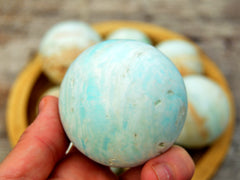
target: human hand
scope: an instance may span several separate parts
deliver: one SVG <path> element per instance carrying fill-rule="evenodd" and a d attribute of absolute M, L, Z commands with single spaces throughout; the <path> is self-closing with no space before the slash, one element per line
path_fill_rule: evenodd
<path fill-rule="evenodd" d="M 173 146 L 166 152 L 161 155 L 150 160 L 141 166 L 130 169 L 118 177 L 109 169 L 111 168 L 99 164 L 91 160 L 78 151 L 74 148 L 66 155 L 65 153 L 69 144 L 69 141 L 61 125 L 58 110 L 58 99 L 49 96 L 42 99 L 39 106 L 39 114 L 35 120 L 25 131 L 15 147 L 0 165 L 0 180 L 9 179 L 13 180 L 22 179 L 40 180 L 47 179 L 69 179 L 67 180 L 76 179 L 85 179 L 83 180 L 92 179 L 96 180 L 99 179 L 103 180 L 128 179 L 156 180 L 159 179 L 184 180 L 191 179 L 194 171 L 194 164 L 191 158 L 185 150 L 178 146 Z"/>

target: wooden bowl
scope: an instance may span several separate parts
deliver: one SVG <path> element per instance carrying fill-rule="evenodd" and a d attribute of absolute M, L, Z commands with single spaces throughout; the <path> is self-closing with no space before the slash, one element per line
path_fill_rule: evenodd
<path fill-rule="evenodd" d="M 23 132 L 36 116 L 36 107 L 43 92 L 54 85 L 42 72 L 42 64 L 37 55 L 26 67 L 20 74 L 13 86 L 8 100 L 7 113 L 7 130 L 11 144 L 14 146 Z M 222 161 L 223 161 L 226 154 L 231 143 L 235 120 L 235 109 L 232 94 L 225 78 L 218 67 L 196 46 L 199 50 L 205 69 L 205 75 L 213 79 L 224 89 L 228 96 L 231 107 L 230 106 L 231 111 L 230 120 L 227 128 L 220 138 L 219 138 L 212 144 L 208 147 L 196 150 L 188 150 L 188 151 L 194 160 L 196 165 L 196 169 L 192 180 L 206 180 L 211 178 L 217 170 Z M 104 37 L 114 30 L 124 27 L 130 27 L 138 29 L 146 33 L 151 39 L 154 45 L 161 41 L 169 39 L 184 39 L 191 42 L 190 40 L 183 36 L 155 25 L 137 22 L 114 21 L 112 22 L 105 22 L 93 25 L 94 28 Z"/>

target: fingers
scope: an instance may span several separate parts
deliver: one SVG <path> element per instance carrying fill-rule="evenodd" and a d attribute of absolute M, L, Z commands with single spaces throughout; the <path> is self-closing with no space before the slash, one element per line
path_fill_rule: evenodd
<path fill-rule="evenodd" d="M 82 154 L 74 148 L 75 149 L 71 151 L 56 167 L 51 176 L 51 178 L 56 179 L 66 179 L 91 180 L 91 179 L 96 180 L 113 180 L 118 178 L 111 172 L 111 171 L 108 167 L 104 166 L 101 165 L 94 162 Z"/>
<path fill-rule="evenodd" d="M 193 175 L 195 167 L 194 163 L 189 154 L 182 148 L 178 146 L 174 146 L 171 148 L 166 152 L 161 155 L 150 160 L 144 165 L 142 169 L 140 168 L 136 171 L 130 172 L 132 171 L 127 171 L 127 172 L 123 174 L 122 179 L 128 179 L 131 175 L 132 179 L 141 175 L 141 179 L 144 180 L 160 180 L 158 179 L 165 180 L 165 179 L 172 180 L 186 180 L 190 179 Z"/>
<path fill-rule="evenodd" d="M 12 151 L 0 166 L 0 179 L 6 178 L 13 179 L 23 178 L 28 179 L 46 179 L 49 175 L 55 164 L 64 154 L 67 148 L 69 142 L 66 137 L 60 122 L 58 111 L 58 102 L 57 98 L 51 97 L 46 97 L 42 99 L 39 107 L 40 111 L 39 115 L 36 119 L 26 130 L 20 139 L 18 143 Z"/>
<path fill-rule="evenodd" d="M 64 157 L 67 148 L 69 143 L 60 122 L 58 111 L 58 102 L 57 98 L 51 97 L 44 97 L 39 106 L 40 112 L 36 119 L 27 129 L 20 139 L 16 146 L 0 166 L 0 179 L 47 179 L 50 174 L 52 178 L 73 179 L 104 179 L 108 180 L 113 179 L 117 179 L 115 175 L 111 172 L 109 168 L 96 163 L 86 157 L 76 150 L 69 153 L 65 158 L 60 161 L 59 160 Z M 147 180 L 162 179 L 175 179 L 182 180 L 191 179 L 194 171 L 194 164 L 191 158 L 183 148 L 176 146 L 172 146 L 168 151 L 161 155 L 148 161 L 143 167 L 137 167 L 129 170 L 120 177 L 123 179 L 138 179 L 141 177 L 142 180 L 149 179 Z M 52 169 L 54 169 L 53 173 L 51 174 Z M 58 164 L 55 168 L 56 162 Z"/>
<path fill-rule="evenodd" d="M 150 176 L 152 179 L 162 179 L 162 180 L 166 179 L 170 179 L 175 180 L 175 179 L 182 180 L 186 180 L 190 179 L 193 175 L 195 166 L 194 165 L 193 161 L 187 152 L 182 148 L 178 146 L 173 146 L 172 148 L 165 153 L 156 158 L 153 159 L 146 163 L 143 169 L 142 168 L 142 173 L 141 175 L 143 180 L 148 179 L 149 179 Z"/>

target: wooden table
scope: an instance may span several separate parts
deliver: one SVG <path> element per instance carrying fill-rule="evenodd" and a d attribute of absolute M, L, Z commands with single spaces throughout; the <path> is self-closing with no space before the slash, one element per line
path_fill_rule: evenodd
<path fill-rule="evenodd" d="M 79 0 L 70 1 L 64 0 L 60 1 L 56 0 L 49 1 L 41 0 L 36 1 L 32 0 L 19 1 L 13 0 L 12 1 L 0 0 L 0 160 L 1 162 L 11 149 L 7 138 L 5 118 L 5 114 L 7 98 L 13 83 L 19 73 L 26 65 L 36 51 L 43 35 L 52 25 L 60 21 L 72 19 L 79 19 L 91 23 L 113 20 L 133 20 L 151 23 L 164 27 L 182 34 L 190 38 L 198 44 L 205 52 L 218 66 L 222 70 L 228 81 L 234 95 L 237 111 L 236 126 L 233 141 L 225 160 L 214 178 L 215 180 L 236 179 L 240 179 L 240 143 L 238 138 L 240 137 L 240 111 L 238 111 L 240 105 L 239 84 L 240 77 L 239 73 L 240 67 L 240 10 L 240 1 L 236 0 L 231 0 L 227 1 L 223 0 L 215 1 L 210 0 L 200 1 L 193 1 L 184 0 L 170 1 L 166 0 L 158 1 L 154 0 L 142 1 L 131 1 L 123 0 L 115 1 Z"/>

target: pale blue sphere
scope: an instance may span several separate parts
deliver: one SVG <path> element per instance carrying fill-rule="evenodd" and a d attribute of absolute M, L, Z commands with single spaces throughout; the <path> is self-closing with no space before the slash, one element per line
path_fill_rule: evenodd
<path fill-rule="evenodd" d="M 92 45 L 97 43 L 101 41 L 101 38 L 99 34 L 88 24 L 84 22 L 80 21 L 64 21 L 54 25 L 54 26 L 47 31 L 42 40 L 39 49 L 39 53 L 43 55 L 48 57 L 56 55 L 67 49 L 78 49 L 82 51 Z"/>
<path fill-rule="evenodd" d="M 40 58 L 42 62 L 42 70 L 49 79 L 56 84 L 60 84 L 64 76 L 66 71 L 69 66 L 78 55 L 83 51 L 89 47 L 101 41 L 101 37 L 91 26 L 84 22 L 80 21 L 64 21 L 56 24 L 47 31 L 42 40 L 40 44 L 39 51 Z"/>
<path fill-rule="evenodd" d="M 185 40 L 176 39 L 173 39 L 169 40 L 163 41 L 156 45 L 156 49 L 157 48 L 169 58 L 175 65 L 183 76 L 185 76 L 195 74 L 203 74 L 204 72 L 203 62 L 202 62 L 199 51 L 198 50 L 193 44 Z"/>
<path fill-rule="evenodd" d="M 110 39 L 122 39 L 135 40 L 150 44 L 151 44 L 151 41 L 149 37 L 143 32 L 137 29 L 133 28 L 121 28 L 119 29 L 118 29 L 110 33 L 107 37 L 108 41 Z"/>
<path fill-rule="evenodd" d="M 187 92 L 188 98 L 188 110 L 185 123 L 183 128 L 176 142 L 182 146 L 189 148 L 201 148 L 209 145 L 219 138 L 225 130 L 229 122 L 230 112 L 230 105 L 227 94 L 219 84 L 206 76 L 198 75 L 185 76 L 184 80 Z"/>
<path fill-rule="evenodd" d="M 59 107 L 61 120 L 66 133 L 69 138 L 80 151 L 90 158 L 104 165 L 116 167 L 131 167 L 139 165 L 151 158 L 156 156 L 167 150 L 173 144 L 180 133 L 185 120 L 187 107 L 187 98 L 184 83 L 181 75 L 172 62 L 157 49 L 150 45 L 138 41 L 128 40 L 109 40 L 100 43 L 89 48 L 85 51 L 72 63 L 65 76 L 61 85 L 59 100 Z"/>

